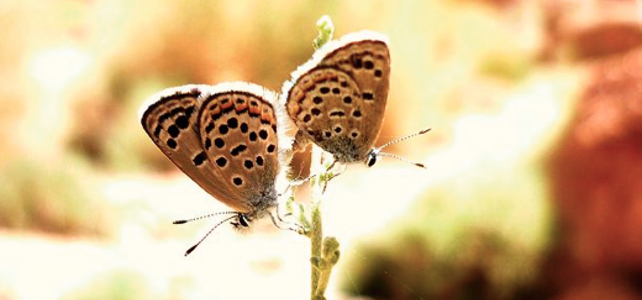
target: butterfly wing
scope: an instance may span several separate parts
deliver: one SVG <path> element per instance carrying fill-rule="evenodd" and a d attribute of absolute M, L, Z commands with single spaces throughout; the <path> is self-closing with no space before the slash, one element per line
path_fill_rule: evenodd
<path fill-rule="evenodd" d="M 199 115 L 200 130 L 203 146 L 212 164 L 216 170 L 215 174 L 223 181 L 220 188 L 242 200 L 239 204 L 248 205 L 251 211 L 259 210 L 276 204 L 275 181 L 279 171 L 277 127 L 273 104 L 276 98 L 276 94 L 254 84 L 242 83 L 233 83 L 219 87 L 204 99 Z"/>
<path fill-rule="evenodd" d="M 143 106 L 140 113 L 142 126 L 151 139 L 166 156 L 180 169 L 202 188 L 220 201 L 234 209 L 243 212 L 248 209 L 240 205 L 234 195 L 220 187 L 226 184 L 216 173 L 216 169 L 207 158 L 200 136 L 198 122 L 198 116 L 201 106 L 202 98 L 207 95 L 212 86 L 205 85 L 187 85 L 164 90 L 154 95 L 147 100 L 148 104 Z"/>
<path fill-rule="evenodd" d="M 337 41 L 331 42 L 318 51 L 312 59 L 293 73 L 293 79 L 284 86 L 284 93 L 286 110 L 299 129 L 299 133 L 334 155 L 339 161 L 348 162 L 365 160 L 377 137 L 381 128 L 389 89 L 390 59 L 386 38 L 373 32 L 360 32 L 348 35 Z"/>

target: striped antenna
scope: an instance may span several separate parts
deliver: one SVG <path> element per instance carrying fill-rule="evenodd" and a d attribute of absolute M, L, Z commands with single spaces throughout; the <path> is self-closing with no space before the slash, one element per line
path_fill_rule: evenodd
<path fill-rule="evenodd" d="M 410 161 L 410 160 L 400 156 L 393 154 L 385 152 L 379 152 L 378 155 L 388 157 L 394 158 L 414 165 L 422 168 L 427 169 L 427 168 L 424 164 L 416 162 Z"/>
<path fill-rule="evenodd" d="M 237 215 L 226 218 L 218 223 L 213 227 L 195 244 L 191 247 L 185 252 L 185 256 L 189 255 L 192 252 L 219 226 L 224 223 L 235 218 L 237 218 L 240 213 L 234 212 Z M 221 214 L 225 214 L 223 213 L 218 213 Z M 217 214 L 213 214 L 211 215 L 215 215 Z"/>
<path fill-rule="evenodd" d="M 381 152 L 382 149 L 389 146 L 414 137 L 419 135 L 423 135 L 431 130 L 431 128 L 427 128 L 413 134 L 408 135 L 395 140 L 389 142 L 379 147 L 372 149 L 368 155 L 368 158 L 366 162 L 366 166 L 372 167 L 376 162 L 378 156 L 384 156 L 394 158 L 414 165 L 423 168 L 427 168 L 423 164 L 411 161 L 405 158 L 389 153 Z"/>
<path fill-rule="evenodd" d="M 179 220 L 174 221 L 173 224 L 184 224 L 190 222 L 204 219 L 219 215 L 233 214 L 237 214 L 238 215 L 240 213 L 233 211 L 226 211 L 228 212 L 223 212 L 213 213 L 197 217 L 189 219 Z"/>
<path fill-rule="evenodd" d="M 432 128 L 427 128 L 415 133 L 405 136 L 395 140 L 389 142 L 377 148 L 379 150 L 380 150 L 388 146 L 401 142 L 419 135 L 422 135 L 430 131 L 431 129 Z"/>

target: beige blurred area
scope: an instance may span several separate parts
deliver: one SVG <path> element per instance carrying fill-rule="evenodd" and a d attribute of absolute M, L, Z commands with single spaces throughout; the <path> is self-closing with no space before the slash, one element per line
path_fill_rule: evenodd
<path fill-rule="evenodd" d="M 366 28 L 389 36 L 392 65 L 390 93 L 383 127 L 377 145 L 431 126 L 431 133 L 397 144 L 386 151 L 426 164 L 427 171 L 397 160 L 383 158 L 372 168 L 354 164 L 330 183 L 323 206 L 325 233 L 338 238 L 342 253 L 326 295 L 328 299 L 540 299 L 563 300 L 642 298 L 642 2 L 621 0 L 546 0 L 266 1 L 0 0 L 0 300 L 92 299 L 309 299 L 309 239 L 275 228 L 267 221 L 247 233 L 236 233 L 229 225 L 218 227 L 190 257 L 182 255 L 219 220 L 211 219 L 178 226 L 171 221 L 226 210 L 168 161 L 142 130 L 137 113 L 146 97 L 164 88 L 191 83 L 215 84 L 226 81 L 250 81 L 278 92 L 290 73 L 312 56 L 316 20 L 327 13 L 336 25 L 335 37 Z M 306 157 L 301 155 L 292 163 L 296 173 L 305 174 Z M 296 201 L 309 202 L 308 190 L 302 187 Z"/>

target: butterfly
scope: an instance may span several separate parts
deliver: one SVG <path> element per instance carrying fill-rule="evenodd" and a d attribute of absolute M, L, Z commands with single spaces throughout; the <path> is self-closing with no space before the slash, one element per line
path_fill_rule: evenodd
<path fill-rule="evenodd" d="M 428 132 L 429 128 L 375 148 L 373 146 L 380 132 L 384 117 L 389 88 L 390 74 L 390 56 L 387 38 L 381 34 L 367 30 L 349 34 L 338 40 L 329 42 L 316 52 L 311 59 L 292 73 L 292 79 L 284 84 L 280 102 L 285 106 L 287 113 L 298 129 L 296 136 L 299 149 L 308 142 L 312 142 L 333 155 L 335 162 L 346 163 L 363 162 L 370 166 L 375 164 L 378 156 L 387 156 L 408 161 L 391 153 L 380 152 L 383 148 L 408 138 Z M 418 163 L 412 163 L 420 167 L 425 165 Z"/>
<path fill-rule="evenodd" d="M 255 84 L 240 82 L 234 82 L 215 85 L 187 85 L 164 90 L 150 97 L 140 111 L 140 120 L 145 131 L 160 150 L 180 169 L 202 188 L 219 201 L 234 210 L 217 214 L 232 214 L 209 231 L 202 240 L 187 251 L 186 255 L 193 251 L 213 229 L 224 222 L 230 221 L 237 228 L 248 227 L 253 220 L 266 216 L 270 216 L 274 224 L 279 227 L 275 218 L 270 211 L 278 205 L 278 194 L 275 187 L 277 177 L 281 168 L 280 163 L 279 138 L 275 105 L 277 97 L 275 93 Z M 192 220 L 181 220 L 174 223 L 181 224 Z M 211 216 L 207 215 L 193 220 Z"/>

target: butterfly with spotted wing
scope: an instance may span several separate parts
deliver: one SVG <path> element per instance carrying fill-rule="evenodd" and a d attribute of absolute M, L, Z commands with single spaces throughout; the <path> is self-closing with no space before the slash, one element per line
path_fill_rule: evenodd
<path fill-rule="evenodd" d="M 370 31 L 362 31 L 349 34 L 338 40 L 329 42 L 316 52 L 310 60 L 293 72 L 292 79 L 284 84 L 280 102 L 285 106 L 289 116 L 299 129 L 296 134 L 297 148 L 301 149 L 306 143 L 311 141 L 334 156 L 334 162 L 346 163 L 363 162 L 372 167 L 380 155 L 396 158 L 424 168 L 423 164 L 411 162 L 399 156 L 381 151 L 385 147 L 418 135 L 427 133 L 430 129 L 425 129 L 413 134 L 390 142 L 378 147 L 373 147 L 381 129 L 388 96 L 390 75 L 390 56 L 387 39 L 384 35 Z"/>
<path fill-rule="evenodd" d="M 186 255 L 192 251 L 220 224 L 229 221 L 237 228 L 248 227 L 253 220 L 266 216 L 270 216 L 274 224 L 279 227 L 277 220 L 270 211 L 278 206 L 278 194 L 275 187 L 278 174 L 285 156 L 284 151 L 280 151 L 290 140 L 286 137 L 281 137 L 276 133 L 281 129 L 277 124 L 276 94 L 258 85 L 240 82 L 234 82 L 215 85 L 189 85 L 166 89 L 150 97 L 140 111 L 140 120 L 145 131 L 162 152 L 180 169 L 202 188 L 218 200 L 234 210 L 217 214 L 232 214 L 213 228 L 195 245 L 187 251 Z M 212 214 L 207 216 L 174 222 L 179 224 L 216 215 Z"/>

